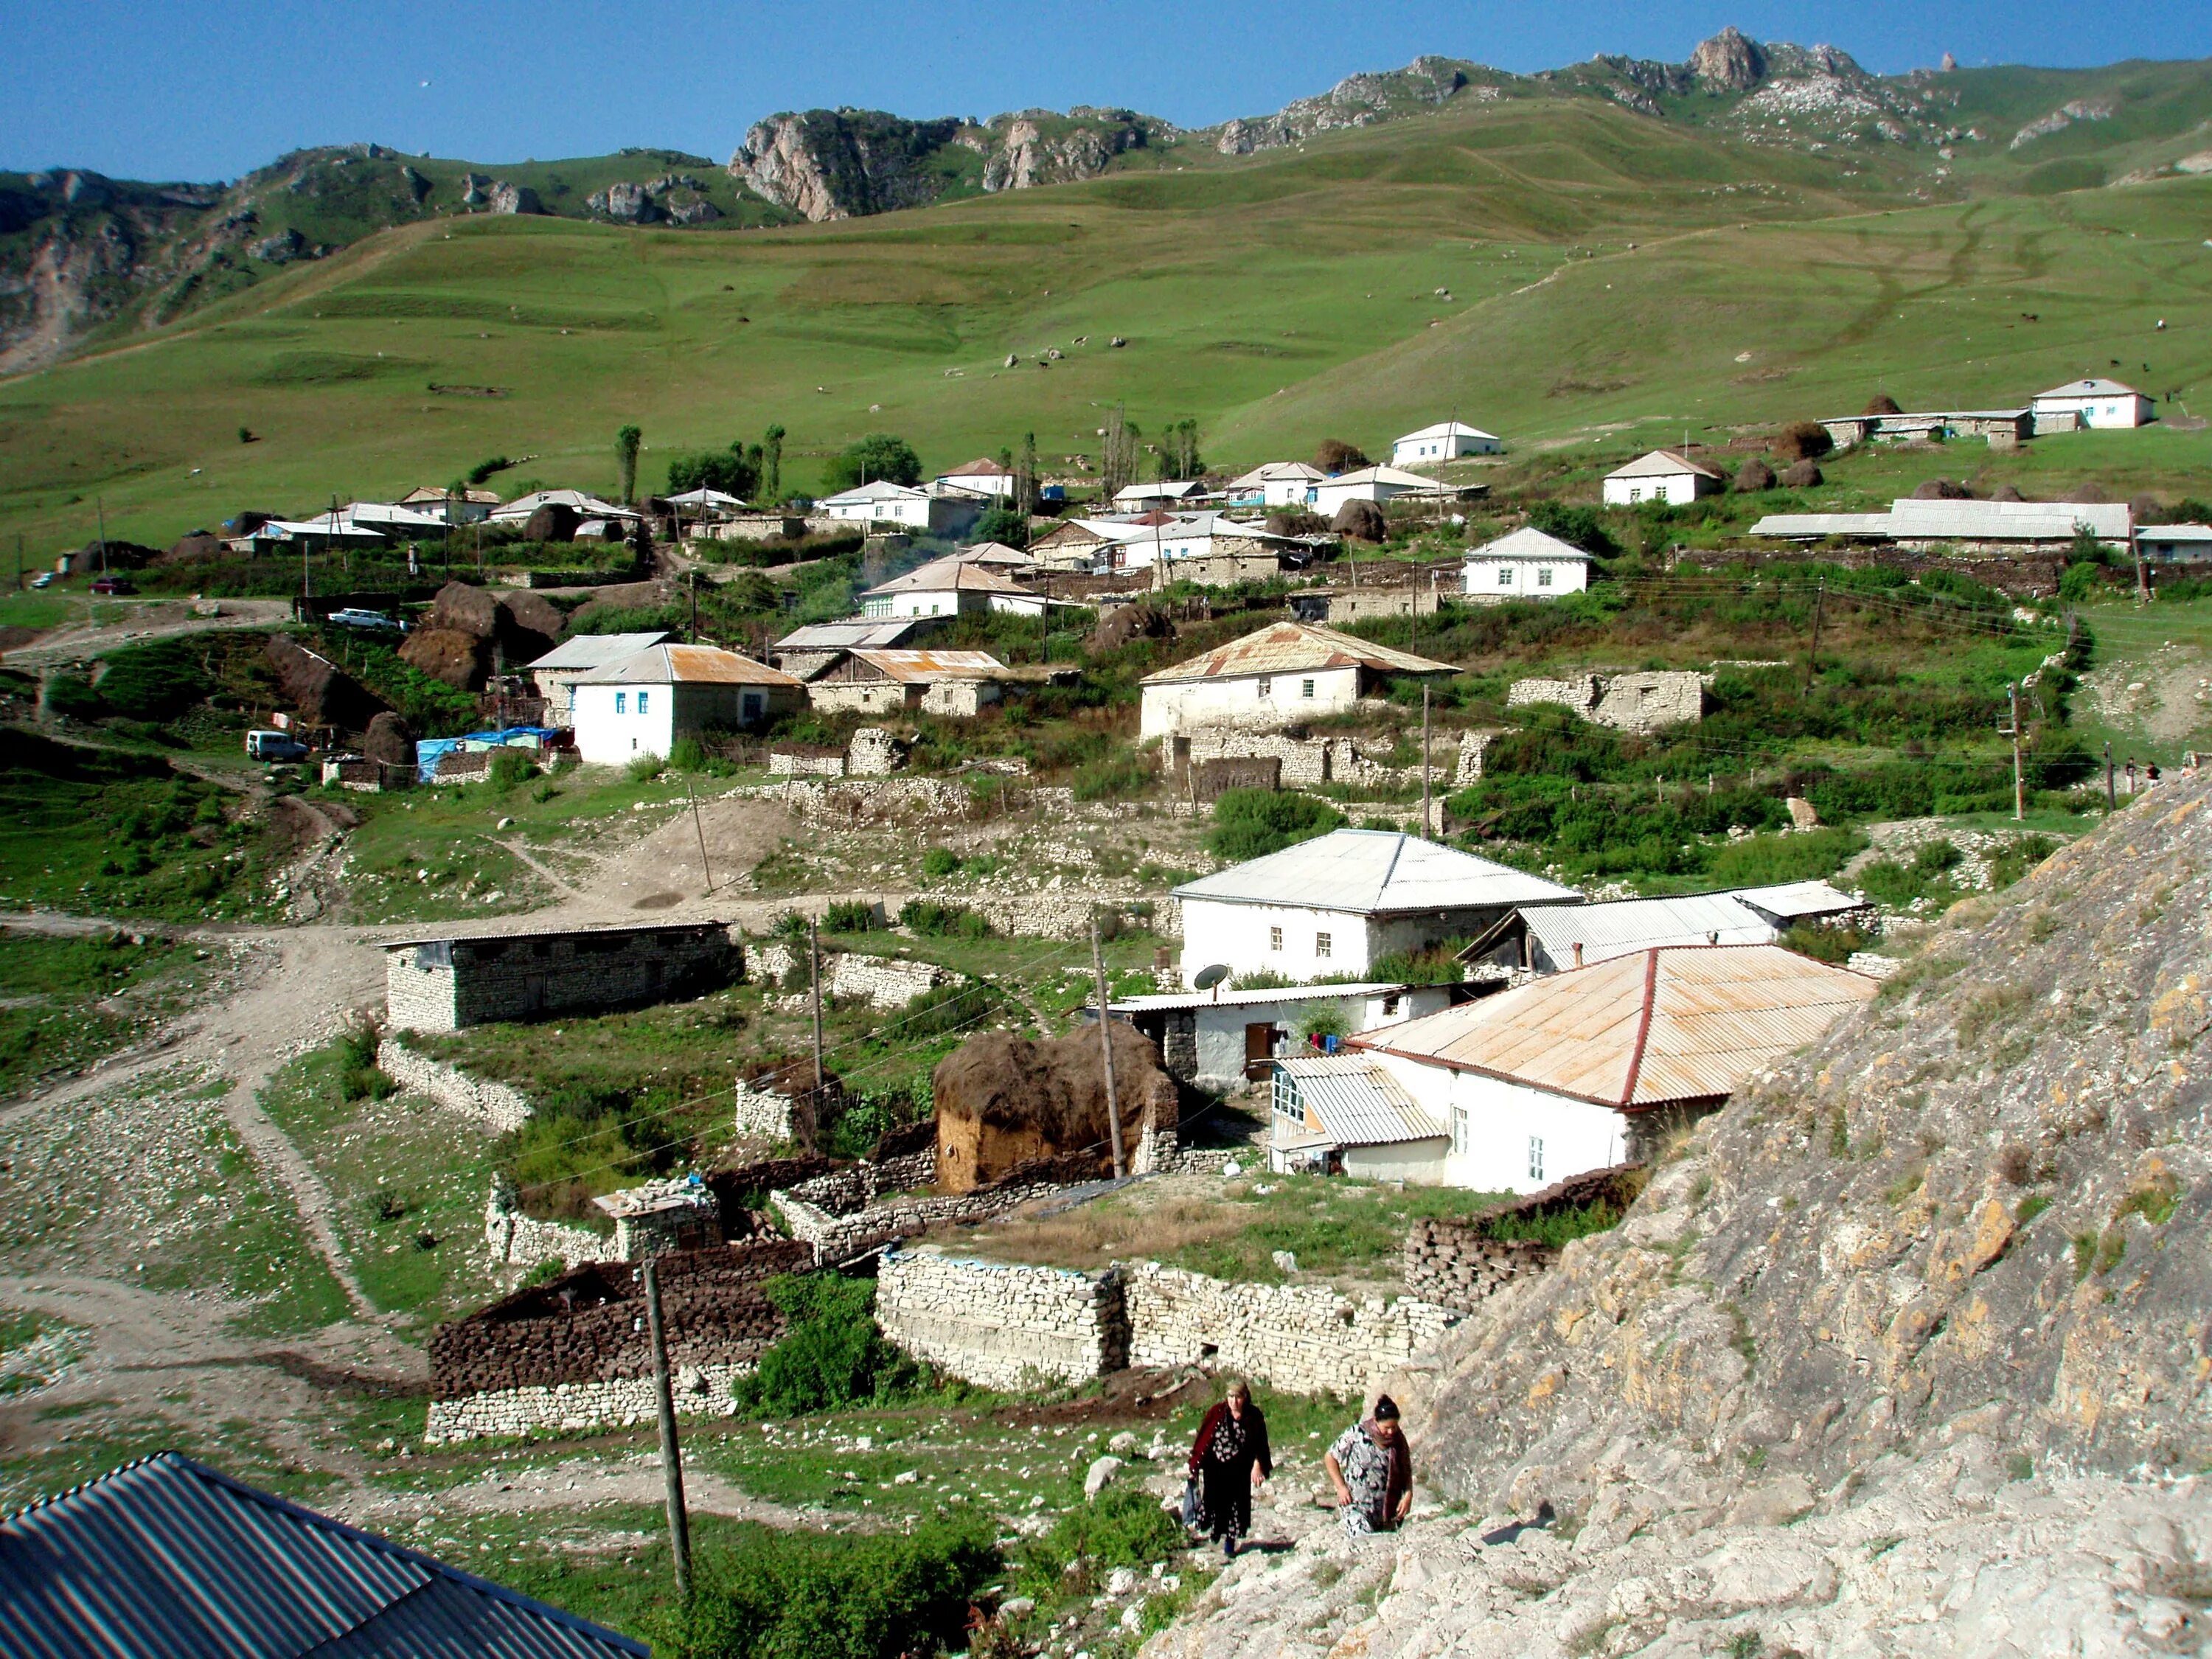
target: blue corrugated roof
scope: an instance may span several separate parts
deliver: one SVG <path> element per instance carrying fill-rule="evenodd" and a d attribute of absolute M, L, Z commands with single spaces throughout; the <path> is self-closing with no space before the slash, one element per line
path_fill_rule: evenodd
<path fill-rule="evenodd" d="M 289 1659 L 310 1653 L 356 1659 L 598 1659 L 650 1654 L 646 1645 L 228 1478 L 181 1455 L 167 1451 L 125 1466 L 82 1486 L 0 1521 L 0 1652 L 28 1659 L 164 1659 L 218 1655 Z"/>

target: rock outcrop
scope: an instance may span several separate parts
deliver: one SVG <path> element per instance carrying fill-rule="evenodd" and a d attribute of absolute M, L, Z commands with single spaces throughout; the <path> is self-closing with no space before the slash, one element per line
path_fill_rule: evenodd
<path fill-rule="evenodd" d="M 1297 143 L 1319 133 L 1339 129 L 1364 127 L 1437 108 L 1462 95 L 1485 100 L 1500 96 L 1500 83 L 1515 78 L 1462 60 L 1423 55 L 1401 70 L 1348 76 L 1323 94 L 1292 101 L 1272 115 L 1238 118 L 1196 134 L 1223 155 L 1245 155 Z"/>

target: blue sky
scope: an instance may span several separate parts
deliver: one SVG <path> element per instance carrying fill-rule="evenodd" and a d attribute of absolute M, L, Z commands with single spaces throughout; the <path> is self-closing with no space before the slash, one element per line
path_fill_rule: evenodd
<path fill-rule="evenodd" d="M 921 117 L 1085 102 L 1131 106 L 1191 126 L 1271 110 L 1358 70 L 1392 68 L 1429 51 L 1527 72 L 1612 51 L 1674 59 L 1729 21 L 1759 39 L 1832 42 L 1882 73 L 1933 64 L 1948 49 L 1963 64 L 2095 64 L 2121 58 L 2212 57 L 2212 7 L 2201 0 L 2106 0 L 2097 6 L 2028 6 L 2017 0 L 1954 0 L 1944 5 L 1872 0 L 1856 5 L 1591 0 L 1573 7 L 1445 0 L 1364 4 L 1171 0 L 994 4 L 830 0 L 793 5 L 575 0 L 389 0 L 374 6 L 318 0 L 0 1 L 0 31 L 13 64 L 0 106 L 0 167 L 74 166 L 146 179 L 228 179 L 301 145 L 364 141 L 488 162 L 605 153 L 628 144 L 665 145 L 724 160 L 753 120 L 780 109 L 849 104 Z"/>

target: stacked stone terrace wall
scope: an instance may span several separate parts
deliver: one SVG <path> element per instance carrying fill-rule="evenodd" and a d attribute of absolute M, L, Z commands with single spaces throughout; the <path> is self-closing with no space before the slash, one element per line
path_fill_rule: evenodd
<path fill-rule="evenodd" d="M 1188 757 L 1194 764 L 1242 760 L 1273 759 L 1279 763 L 1279 782 L 1285 787 L 1302 787 L 1329 782 L 1389 787 L 1419 781 L 1419 768 L 1403 769 L 1381 764 L 1361 754 L 1355 741 L 1349 737 L 1299 738 L 1285 734 L 1224 729 L 1191 736 Z"/>
<path fill-rule="evenodd" d="M 1702 720 L 1705 689 L 1711 677 L 1694 672 L 1662 671 L 1585 675 L 1563 679 L 1534 678 L 1512 683 L 1508 694 L 1508 707 L 1547 703 L 1562 704 L 1591 722 L 1639 733 Z"/>
<path fill-rule="evenodd" d="M 986 1261 L 925 1249 L 887 1253 L 878 1271 L 876 1316 L 888 1339 L 911 1355 L 973 1383 L 1010 1391 L 1048 1383 L 1077 1385 L 1127 1364 L 1128 1332 L 1117 1274 Z"/>
<path fill-rule="evenodd" d="M 460 939 L 395 946 L 386 951 L 387 1023 L 394 1030 L 450 1030 L 489 1022 L 529 1019 L 657 1002 L 720 983 L 742 961 L 720 923 L 705 923 Z"/>
<path fill-rule="evenodd" d="M 819 750 L 778 747 L 769 750 L 769 769 L 772 775 L 789 777 L 825 777 L 842 778 L 847 775 L 848 763 L 845 751 L 834 750 Z"/>
<path fill-rule="evenodd" d="M 1534 1240 L 1496 1240 L 1481 1232 L 1478 1225 L 1434 1219 L 1415 1221 L 1404 1246 L 1402 1279 L 1408 1295 L 1454 1310 L 1468 1312 L 1489 1296 L 1521 1278 L 1543 1272 L 1557 1260 L 1558 1250 Z"/>
<path fill-rule="evenodd" d="M 534 1115 L 534 1107 L 526 1097 L 509 1085 L 477 1079 L 460 1068 L 414 1052 L 392 1036 L 381 1039 L 377 1052 L 377 1066 L 396 1082 L 487 1127 L 495 1133 L 508 1133 L 519 1127 Z"/>
<path fill-rule="evenodd" d="M 921 996 L 946 982 L 950 976 L 945 969 L 931 963 L 841 952 L 829 960 L 828 994 L 833 997 L 865 999 L 874 1007 L 887 1010 L 902 1009 Z"/>
<path fill-rule="evenodd" d="M 1090 1178 L 1096 1161 L 1086 1157 L 1037 1161 L 1018 1168 L 1000 1182 L 959 1195 L 935 1196 L 909 1191 L 878 1203 L 878 1194 L 899 1190 L 880 1173 L 886 1169 L 908 1169 L 920 1177 L 913 1184 L 921 1188 L 935 1174 L 933 1152 L 924 1175 L 921 1153 L 907 1154 L 882 1166 L 853 1165 L 790 1190 L 773 1193 L 770 1201 L 793 1236 L 812 1246 L 818 1263 L 829 1266 L 853 1261 L 884 1244 L 915 1236 L 942 1222 L 981 1220 L 1064 1190 L 1070 1184 Z"/>
<path fill-rule="evenodd" d="M 616 1252 L 612 1236 L 566 1223 L 544 1220 L 526 1215 L 518 1207 L 518 1195 L 512 1181 L 501 1173 L 493 1177 L 485 1212 L 485 1240 L 489 1258 L 494 1266 L 534 1267 L 547 1261 L 559 1261 L 572 1267 L 582 1263 L 614 1260 Z"/>
<path fill-rule="evenodd" d="M 1414 1298 L 1353 1300 L 1326 1287 L 1231 1283 L 1147 1261 L 1126 1264 L 1122 1284 L 1130 1329 L 1129 1363 L 1147 1367 L 1194 1365 L 1239 1374 L 1291 1392 L 1352 1394 L 1366 1389 L 1437 1340 L 1455 1319 L 1450 1310 Z"/>

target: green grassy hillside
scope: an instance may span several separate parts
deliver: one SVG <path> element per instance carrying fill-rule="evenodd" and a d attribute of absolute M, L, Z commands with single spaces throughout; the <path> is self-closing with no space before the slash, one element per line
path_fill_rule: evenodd
<path fill-rule="evenodd" d="M 636 420 L 647 434 L 642 483 L 658 486 L 667 452 L 787 426 L 787 479 L 811 483 L 822 458 L 867 429 L 902 431 L 938 466 L 1036 435 L 1048 470 L 1088 451 L 1112 402 L 1146 428 L 1194 415 L 1215 463 L 1307 454 L 1325 434 L 1374 444 L 1454 409 L 1528 448 L 1577 441 L 1603 453 L 1667 430 L 1856 410 L 1880 386 L 1907 403 L 2008 404 L 2073 374 L 2108 371 L 2185 399 L 2207 368 L 2212 179 L 2174 179 L 2132 189 L 1901 207 L 1911 172 L 1692 132 L 1592 100 L 1504 99 L 1220 165 L 1164 167 L 865 220 L 711 234 L 481 216 L 404 225 L 215 304 L 145 342 L 0 384 L 0 538 L 22 532 L 36 556 L 89 537 L 98 495 L 112 533 L 158 544 L 247 506 L 283 508 L 447 481 L 483 456 L 532 457 L 499 482 L 611 485 L 613 428 Z"/>

